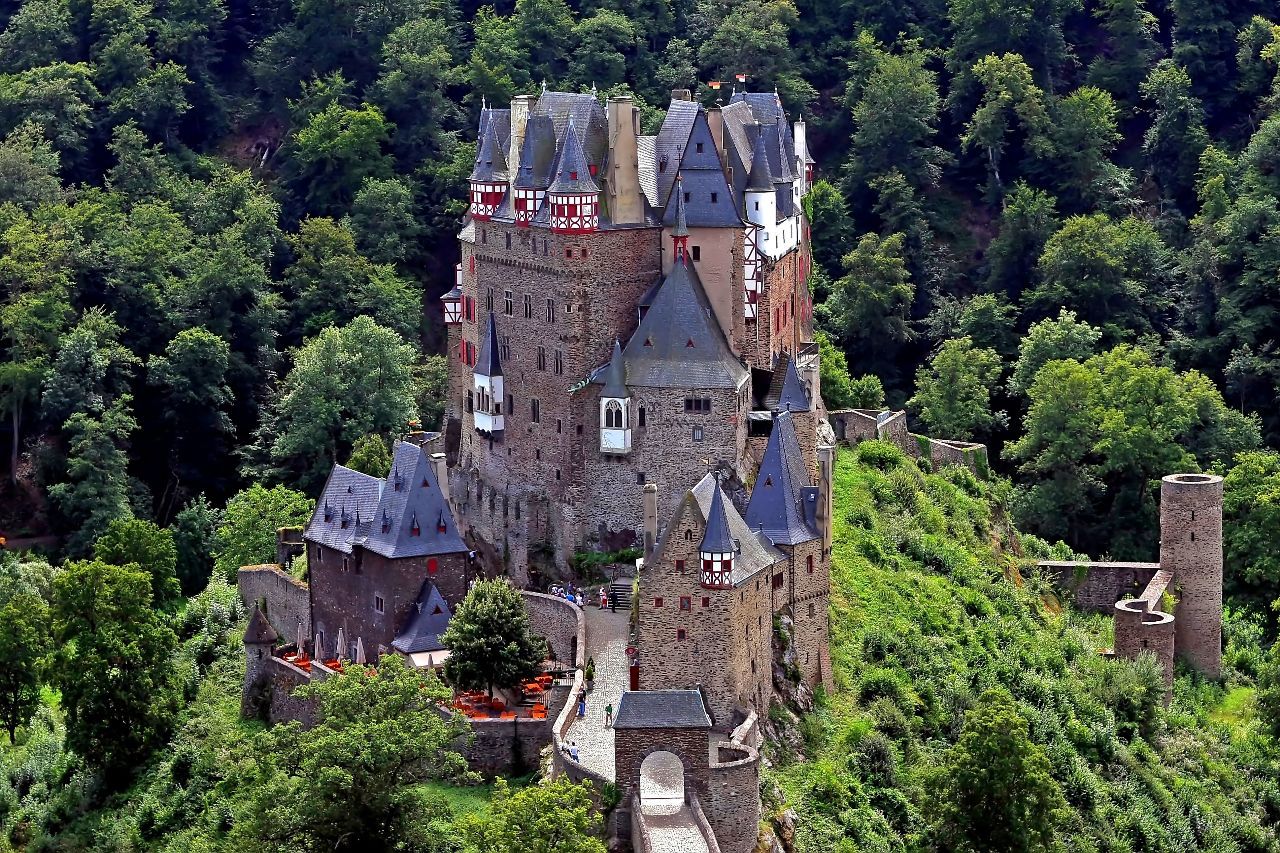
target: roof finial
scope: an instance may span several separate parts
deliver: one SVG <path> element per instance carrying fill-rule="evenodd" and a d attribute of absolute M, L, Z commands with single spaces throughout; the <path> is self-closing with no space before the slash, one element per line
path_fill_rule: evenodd
<path fill-rule="evenodd" d="M 486 109 L 487 109 L 487 99 L 482 93 L 482 111 Z"/>
<path fill-rule="evenodd" d="M 545 78 L 541 82 L 541 90 L 544 95 L 547 89 L 547 84 Z"/>
<path fill-rule="evenodd" d="M 591 93 L 593 97 L 597 95 L 597 87 L 594 79 L 591 88 Z"/>

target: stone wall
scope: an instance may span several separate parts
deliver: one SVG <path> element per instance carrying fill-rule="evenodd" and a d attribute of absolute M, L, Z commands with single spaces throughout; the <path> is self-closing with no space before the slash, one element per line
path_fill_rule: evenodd
<path fill-rule="evenodd" d="M 313 725 L 315 720 L 316 704 L 315 700 L 292 695 L 295 688 L 311 683 L 312 675 L 298 667 L 272 655 L 264 668 L 269 694 L 267 721 L 273 725 L 285 722 L 296 721 L 307 727 Z"/>
<path fill-rule="evenodd" d="M 1142 599 L 1128 599 L 1114 604 L 1114 653 L 1118 657 L 1133 661 L 1144 652 L 1153 654 L 1161 666 L 1164 675 L 1165 703 L 1170 702 L 1174 672 L 1175 630 L 1176 620 L 1172 614 L 1150 609 L 1150 602 Z"/>
<path fill-rule="evenodd" d="M 1218 678 L 1221 672 L 1223 555 L 1222 546 L 1222 508 L 1223 482 L 1221 477 L 1201 474 L 1178 474 L 1164 477 L 1161 484 L 1161 533 L 1160 566 L 1172 572 L 1179 602 L 1176 611 L 1176 643 L 1178 655 L 1209 678 Z"/>
<path fill-rule="evenodd" d="M 1121 563 L 1055 561 L 1042 561 L 1037 564 L 1058 587 L 1071 594 L 1077 606 L 1087 610 L 1110 614 L 1117 600 L 1138 597 L 1160 569 L 1160 564 L 1131 562 Z"/>
<path fill-rule="evenodd" d="M 562 598 L 533 592 L 525 590 L 521 592 L 532 632 L 547 639 L 553 659 L 577 667 L 583 666 L 586 642 L 585 637 L 585 618 L 581 609 Z"/>
<path fill-rule="evenodd" d="M 296 642 L 300 636 L 309 640 L 313 636 L 311 620 L 309 585 L 283 572 L 276 564 L 241 567 L 237 574 L 237 586 L 241 599 L 250 611 L 256 602 L 263 606 L 264 613 L 272 625 L 285 642 Z"/>
<path fill-rule="evenodd" d="M 700 799 L 696 794 L 690 793 L 687 797 L 687 802 L 695 824 L 707 845 L 708 853 L 722 853 L 722 850 L 734 850 L 734 847 L 722 847 L 704 810 Z M 752 847 L 744 848 L 743 853 L 750 853 Z"/>
<path fill-rule="evenodd" d="M 520 775 L 534 771 L 539 766 L 541 751 L 552 742 L 552 722 L 548 720 L 535 720 L 527 718 L 519 718 L 512 720 L 471 720 L 473 740 L 462 749 L 470 769 L 490 778 L 499 775 Z"/>
<path fill-rule="evenodd" d="M 619 730 L 615 731 L 615 759 L 616 779 L 620 793 L 638 792 L 641 766 L 645 758 L 656 752 L 664 751 L 674 754 L 682 762 L 686 797 L 692 792 L 704 800 L 708 793 L 708 730 L 700 728 L 686 729 L 641 729 Z"/>
<path fill-rule="evenodd" d="M 967 467 L 976 474 L 985 477 L 988 472 L 987 450 L 985 445 L 978 443 L 920 437 L 925 442 L 928 449 L 928 457 L 935 470 L 952 465 Z"/>
<path fill-rule="evenodd" d="M 759 787 L 759 753 L 749 745 L 725 740 L 714 747 L 716 759 L 709 768 L 708 793 L 703 801 L 708 821 L 723 853 L 750 853 L 756 845 L 761 814 Z"/>

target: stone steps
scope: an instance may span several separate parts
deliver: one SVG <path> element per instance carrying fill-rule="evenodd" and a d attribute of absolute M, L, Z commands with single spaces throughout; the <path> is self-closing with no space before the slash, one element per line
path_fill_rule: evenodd
<path fill-rule="evenodd" d="M 617 610 L 626 610 L 630 608 L 632 597 L 632 585 L 629 579 L 625 582 L 619 581 L 613 582 L 610 586 L 610 595 L 617 598 Z"/>

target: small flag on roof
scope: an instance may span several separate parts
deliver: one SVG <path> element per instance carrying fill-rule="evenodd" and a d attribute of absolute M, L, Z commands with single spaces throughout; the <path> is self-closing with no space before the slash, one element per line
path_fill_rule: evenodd
<path fill-rule="evenodd" d="M 722 85 L 722 81 L 717 80 L 708 82 L 708 87 L 714 90 L 719 90 Z"/>
<path fill-rule="evenodd" d="M 734 76 L 738 82 L 746 82 L 748 75 L 745 73 L 738 73 Z"/>

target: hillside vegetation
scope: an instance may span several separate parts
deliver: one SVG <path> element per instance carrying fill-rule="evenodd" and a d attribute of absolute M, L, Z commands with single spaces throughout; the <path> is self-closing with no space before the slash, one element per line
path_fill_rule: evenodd
<path fill-rule="evenodd" d="M 1050 556 L 1044 542 L 1014 531 L 1007 518 L 1008 484 L 979 481 L 960 468 L 925 474 L 893 446 L 872 442 L 840 455 L 837 465 L 832 607 L 832 649 L 837 688 L 802 724 L 807 762 L 783 760 L 773 777 L 798 815 L 797 851 L 859 851 L 937 849 L 1060 849 L 1074 851 L 1276 851 L 1280 795 L 1276 748 L 1253 719 L 1250 687 L 1258 658 L 1257 634 L 1241 624 L 1229 625 L 1226 683 L 1213 686 L 1180 669 L 1170 709 L 1160 709 L 1161 677 L 1153 661 L 1106 660 L 1097 651 L 1110 645 L 1108 620 L 1061 607 L 1051 589 L 1029 568 L 1033 556 Z M 949 811 L 958 795 L 952 784 L 967 716 L 999 704 L 987 691 L 1008 691 L 1016 714 L 1004 722 L 1025 721 L 1031 753 L 1020 771 L 1030 777 L 1037 766 L 1048 772 L 1052 847 L 1040 847 L 1026 838 L 995 843 L 995 827 L 960 827 Z M 988 795 L 998 798 L 1005 755 L 976 753 L 988 765 Z M 1010 813 L 1001 818 L 1010 825 L 1035 817 Z M 1060 545 L 1053 557 L 1070 557 Z"/>

